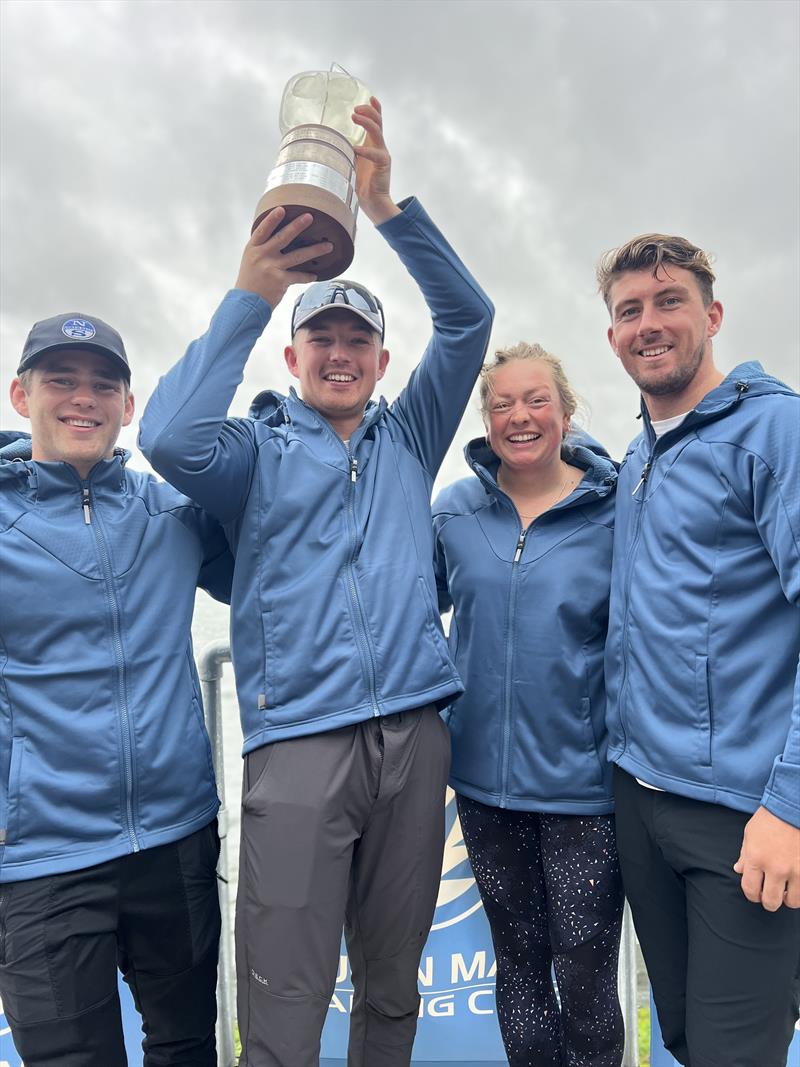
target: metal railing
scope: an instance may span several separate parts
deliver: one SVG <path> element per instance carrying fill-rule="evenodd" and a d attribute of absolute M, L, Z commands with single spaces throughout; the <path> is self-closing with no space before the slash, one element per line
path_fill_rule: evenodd
<path fill-rule="evenodd" d="M 215 641 L 203 647 L 198 660 L 199 675 L 202 686 L 206 723 L 211 742 L 221 807 L 219 813 L 220 856 L 218 870 L 222 931 L 217 995 L 218 1003 L 217 1036 L 218 1060 L 220 1067 L 235 1067 L 234 1031 L 235 1027 L 235 973 L 233 941 L 230 932 L 230 889 L 228 877 L 228 813 L 226 804 L 221 704 L 221 682 L 223 665 L 231 660 L 229 644 L 224 641 Z M 636 943 L 630 912 L 626 903 L 623 921 L 619 965 L 619 994 L 625 1029 L 625 1045 L 622 1067 L 638 1067 L 638 1033 Z"/>
<path fill-rule="evenodd" d="M 218 1009 L 216 1030 L 218 1063 L 221 1067 L 236 1067 L 234 1035 L 236 1017 L 235 1008 L 235 971 L 233 946 L 230 931 L 230 895 L 228 853 L 228 813 L 226 801 L 221 704 L 221 682 L 223 665 L 231 659 L 229 644 L 223 641 L 216 641 L 204 646 L 198 660 L 198 671 L 202 688 L 205 719 L 211 743 L 218 793 L 221 803 L 218 818 L 220 849 L 218 868 L 218 882 L 221 916 L 221 931 L 217 994 Z"/>

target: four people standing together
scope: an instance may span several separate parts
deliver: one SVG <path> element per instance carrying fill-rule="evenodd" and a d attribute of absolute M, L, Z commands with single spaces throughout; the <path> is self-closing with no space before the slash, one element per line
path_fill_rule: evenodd
<path fill-rule="evenodd" d="M 319 284 L 303 267 L 327 245 L 287 250 L 312 219 L 267 215 L 246 245 L 235 289 L 224 298 L 207 331 L 160 383 L 142 419 L 141 448 L 176 490 L 126 471 L 113 445 L 134 410 L 122 341 L 100 321 L 65 315 L 33 328 L 11 396 L 32 426 L 32 440 L 4 439 L 0 552 L 21 614 L 2 629 L 0 939 L 0 994 L 27 1066 L 107 1067 L 124 1062 L 114 975 L 122 968 L 144 1017 L 146 1066 L 213 1063 L 213 973 L 219 924 L 214 885 L 216 800 L 188 639 L 191 593 L 198 579 L 232 602 L 232 647 L 244 738 L 241 863 L 237 909 L 238 1019 L 247 1067 L 315 1067 L 344 924 L 354 985 L 349 1067 L 404 1067 L 410 1063 L 418 1010 L 417 967 L 435 907 L 443 843 L 443 794 L 449 777 L 497 953 L 497 1010 L 511 1067 L 619 1067 L 624 1039 L 615 982 L 624 878 L 668 1047 L 690 1067 L 780 1067 L 797 1013 L 800 920 L 799 493 L 798 395 L 748 363 L 724 380 L 710 353 L 722 316 L 705 254 L 682 239 L 648 235 L 608 254 L 598 277 L 611 317 L 608 340 L 642 392 L 643 431 L 617 470 L 602 447 L 571 425 L 577 402 L 560 361 L 534 344 L 500 350 L 483 371 L 480 390 L 486 436 L 466 446 L 470 474 L 429 504 L 433 483 L 484 361 L 493 307 L 415 199 L 395 204 L 377 100 L 353 114 L 368 136 L 357 152 L 358 201 L 415 280 L 431 311 L 433 336 L 396 402 L 370 399 L 388 364 L 383 306 L 363 285 L 343 279 Z M 259 394 L 246 420 L 226 417 L 249 353 L 291 283 L 312 282 L 295 302 L 285 358 L 300 392 Z M 34 579 L 57 591 L 59 609 L 32 620 L 26 583 Z M 153 894 L 175 894 L 184 912 L 152 904 Z M 448 647 L 438 617 L 453 609 Z M 206 998 L 184 998 L 183 982 Z"/>

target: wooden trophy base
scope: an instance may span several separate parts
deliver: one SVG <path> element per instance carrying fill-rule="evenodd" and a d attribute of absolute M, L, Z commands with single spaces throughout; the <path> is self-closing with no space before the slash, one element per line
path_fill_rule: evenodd
<path fill-rule="evenodd" d="M 296 183 L 278 185 L 264 193 L 258 203 L 252 229 L 256 227 L 266 214 L 275 207 L 282 206 L 286 212 L 281 228 L 301 214 L 309 212 L 315 217 L 313 223 L 285 249 L 284 253 L 315 244 L 321 241 L 329 241 L 334 245 L 331 252 L 310 260 L 294 269 L 301 272 L 314 273 L 319 280 L 329 280 L 341 275 L 350 265 L 354 256 L 355 214 L 340 198 L 323 188 L 313 185 Z"/>

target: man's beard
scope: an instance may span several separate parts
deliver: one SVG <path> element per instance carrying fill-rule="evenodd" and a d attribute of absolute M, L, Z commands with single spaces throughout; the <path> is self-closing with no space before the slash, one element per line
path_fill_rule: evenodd
<path fill-rule="evenodd" d="M 634 378 L 642 393 L 652 396 L 665 396 L 683 392 L 691 384 L 701 365 L 705 349 L 705 341 L 703 341 L 693 354 L 692 358 L 686 365 L 676 366 L 666 375 L 652 382 L 642 374 L 641 381 L 638 377 Z"/>

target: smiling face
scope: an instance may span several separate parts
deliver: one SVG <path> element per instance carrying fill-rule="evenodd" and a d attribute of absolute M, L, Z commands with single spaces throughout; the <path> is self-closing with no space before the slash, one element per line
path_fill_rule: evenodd
<path fill-rule="evenodd" d="M 337 308 L 316 316 L 307 326 L 298 330 L 291 345 L 285 349 L 285 359 L 290 372 L 299 380 L 302 399 L 323 416 L 340 436 L 347 439 L 361 421 L 367 403 L 372 395 L 377 381 L 383 377 L 389 358 L 389 352 L 381 347 L 379 334 L 357 316 L 346 310 Z"/>
<path fill-rule="evenodd" d="M 487 399 L 487 409 L 484 415 L 488 443 L 503 465 L 513 470 L 541 467 L 545 468 L 559 460 L 563 437 L 569 429 L 569 416 L 565 413 L 551 368 L 543 361 L 520 359 L 505 363 L 492 372 L 490 394 Z"/>
<path fill-rule="evenodd" d="M 692 271 L 671 265 L 660 269 L 654 278 L 651 269 L 621 273 L 610 288 L 611 325 L 608 331 L 609 342 L 627 372 L 644 394 L 651 417 L 664 418 L 690 410 L 721 378 L 713 364 L 710 339 L 718 332 L 722 319 L 722 307 L 717 300 L 705 306 L 696 277 Z"/>
<path fill-rule="evenodd" d="M 16 377 L 11 386 L 11 402 L 17 412 L 31 421 L 32 459 L 43 462 L 63 461 L 73 466 L 81 478 L 86 478 L 93 467 L 101 460 L 111 458 L 121 427 L 131 423 L 135 401 L 110 359 L 96 352 L 71 348 L 47 352 L 37 361 L 23 381 Z"/>

